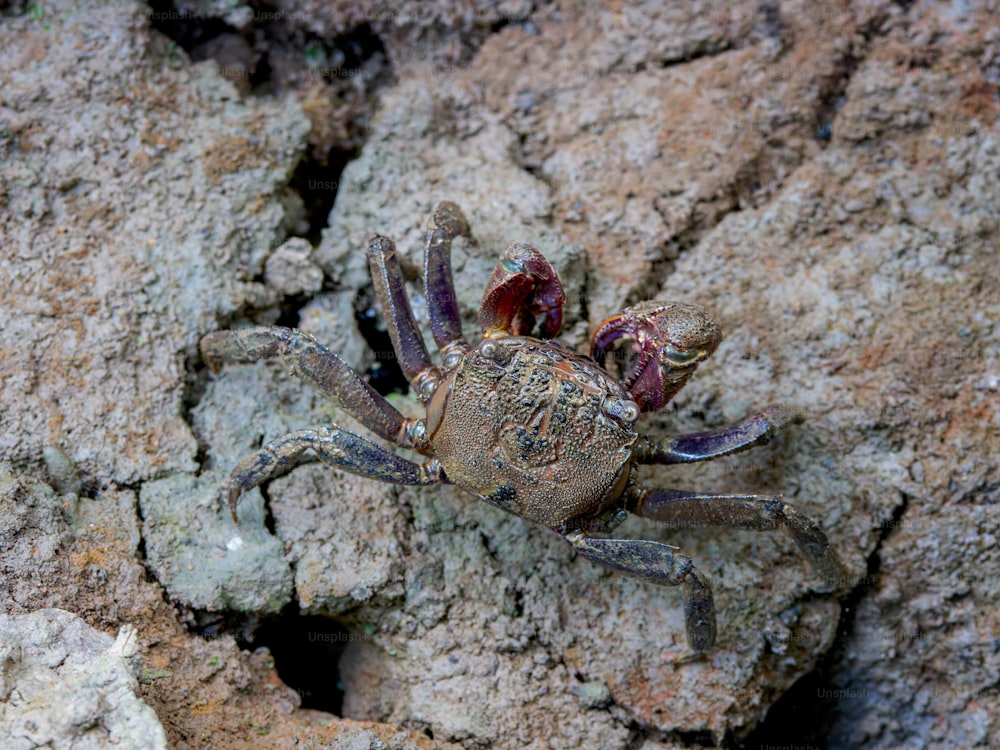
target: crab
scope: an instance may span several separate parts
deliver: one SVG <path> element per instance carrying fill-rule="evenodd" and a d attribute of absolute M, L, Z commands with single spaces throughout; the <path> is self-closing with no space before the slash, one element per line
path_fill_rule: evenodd
<path fill-rule="evenodd" d="M 202 356 L 214 372 L 224 363 L 278 358 L 386 442 L 419 453 L 427 460 L 414 462 L 335 424 L 292 432 L 271 441 L 236 465 L 227 481 L 228 505 L 235 522 L 241 494 L 313 457 L 359 476 L 404 485 L 451 483 L 490 504 L 554 531 L 587 560 L 656 585 L 681 586 L 688 646 L 696 654 L 711 650 L 716 640 L 716 616 L 710 584 L 689 557 L 666 543 L 608 536 L 631 513 L 676 527 L 703 526 L 786 531 L 822 578 L 836 588 L 848 579 L 845 568 L 821 527 L 776 495 L 716 494 L 641 486 L 636 471 L 641 464 L 672 464 L 710 460 L 766 443 L 794 412 L 775 404 L 731 427 L 655 441 L 637 434 L 637 419 L 666 405 L 722 340 L 721 330 L 705 310 L 692 304 L 643 301 L 604 321 L 594 330 L 588 356 L 556 341 L 566 299 L 555 269 L 533 245 L 515 242 L 505 250 L 489 279 L 479 312 L 482 340 L 473 347 L 463 335 L 450 265 L 452 241 L 459 236 L 471 237 L 468 221 L 456 204 L 444 201 L 435 209 L 425 241 L 423 279 L 431 332 L 440 353 L 440 365 L 433 362 L 409 304 L 394 242 L 376 234 L 367 240 L 367 255 L 375 289 L 400 366 L 426 413 L 421 419 L 404 416 L 336 354 L 304 332 L 277 326 L 258 326 L 207 334 L 201 341 Z"/>

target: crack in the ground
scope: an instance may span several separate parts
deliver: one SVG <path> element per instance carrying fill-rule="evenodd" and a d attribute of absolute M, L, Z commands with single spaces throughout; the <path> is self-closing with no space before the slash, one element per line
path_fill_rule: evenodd
<path fill-rule="evenodd" d="M 381 41 L 366 24 L 333 38 L 322 38 L 295 26 L 294 20 L 271 21 L 268 12 L 255 13 L 253 22 L 240 31 L 222 21 L 179 12 L 171 0 L 153 0 L 149 22 L 197 60 L 215 58 L 224 74 L 247 96 L 276 95 L 283 84 L 292 87 L 304 76 L 315 82 L 315 64 L 335 64 L 337 70 L 359 70 L 378 55 L 385 56 Z M 139 554 L 148 580 L 157 585 L 165 602 L 178 611 L 179 620 L 188 622 L 188 631 L 208 639 L 230 633 L 242 650 L 270 649 L 281 679 L 299 694 L 303 707 L 340 714 L 344 695 L 338 676 L 338 661 L 347 643 L 364 634 L 354 633 L 336 619 L 300 613 L 294 584 L 291 598 L 279 614 L 264 617 L 227 610 L 219 612 L 193 610 L 175 602 L 150 569 L 145 548 L 145 537 L 140 533 Z M 384 61 L 375 61 L 373 74 L 366 73 L 361 93 L 351 91 L 354 82 L 341 77 L 323 78 L 328 105 L 347 103 L 330 111 L 343 127 L 334 123 L 326 133 L 314 134 L 287 187 L 301 198 L 305 219 L 284 238 L 299 236 L 317 247 L 339 191 L 341 176 L 348 163 L 358 157 L 368 134 L 365 124 L 374 106 L 373 93 L 388 82 L 392 72 Z M 209 470 L 209 442 L 196 426 L 195 411 L 204 398 L 212 375 L 196 350 L 187 357 L 181 397 L 181 417 L 197 439 L 197 475 Z M 314 300 L 316 294 L 295 294 L 275 298 L 264 308 L 245 307 L 217 323 L 222 330 L 249 322 L 270 322 L 288 327 L 298 327 L 302 310 Z M 403 376 L 391 377 L 396 361 L 387 357 L 372 385 L 383 392 L 399 390 Z M 356 324 L 374 352 L 384 343 L 376 331 L 365 328 L 364 312 L 368 305 L 358 305 Z M 267 484 L 260 487 L 264 500 L 266 529 L 274 536 L 276 528 Z M 301 70 L 277 70 L 269 56 L 273 46 L 283 61 L 298 61 Z M 226 71 L 246 71 L 242 80 Z M 326 278 L 321 292 L 334 291 Z M 263 275 L 250 281 L 265 286 Z M 141 530 L 144 520 L 136 503 Z M 359 290 L 359 299 L 365 299 L 364 290 Z M 297 49 L 298 55 L 282 54 Z"/>
<path fill-rule="evenodd" d="M 880 553 L 884 543 L 901 524 L 909 505 L 909 496 L 900 492 L 901 501 L 894 509 L 892 518 L 881 524 L 879 538 L 867 559 L 865 575 L 853 589 L 840 599 L 842 609 L 834 642 L 812 671 L 802 677 L 793 685 L 771 706 L 764 721 L 750 734 L 741 746 L 747 750 L 765 746 L 780 746 L 790 743 L 807 744 L 824 747 L 835 713 L 836 704 L 835 696 L 838 692 L 830 680 L 833 665 L 842 660 L 847 643 L 853 635 L 858 604 L 875 589 L 881 566 Z"/>
<path fill-rule="evenodd" d="M 858 69 L 871 53 L 874 42 L 886 36 L 888 31 L 881 31 L 892 15 L 887 11 L 875 15 L 855 30 L 861 38 L 862 42 L 857 50 L 848 49 L 835 61 L 833 73 L 820 80 L 817 102 L 813 112 L 813 121 L 816 139 L 825 147 L 832 140 L 835 115 L 846 101 L 846 92 Z M 904 2 L 897 5 L 904 15 L 911 3 Z"/>
<path fill-rule="evenodd" d="M 737 172 L 733 181 L 726 185 L 723 197 L 700 201 L 692 207 L 688 223 L 665 242 L 660 258 L 653 261 L 648 276 L 627 296 L 626 303 L 633 304 L 643 299 L 652 298 L 661 291 L 680 258 L 696 246 L 729 216 L 748 210 L 758 210 L 769 203 L 773 195 L 760 205 L 754 200 L 744 200 L 744 195 L 754 199 L 760 195 L 761 185 L 761 173 L 777 171 L 766 169 L 771 162 L 780 163 L 783 152 L 766 145 L 745 167 Z M 876 41 L 889 33 L 883 30 L 892 15 L 887 11 L 874 16 L 856 30 L 863 41 L 858 50 L 846 52 L 834 61 L 834 73 L 822 80 L 811 123 L 816 139 L 826 146 L 833 134 L 833 121 L 837 112 L 844 104 L 844 95 L 858 69 L 870 54 Z M 782 164 L 786 171 L 797 169 L 807 160 L 801 151 L 794 162 Z M 653 207 L 669 227 L 670 221 L 664 206 L 654 200 Z M 902 2 L 899 6 L 904 12 L 909 5 Z M 780 191 L 783 186 L 779 181 L 773 185 Z M 702 213 L 708 213 L 707 218 L 698 218 Z"/>

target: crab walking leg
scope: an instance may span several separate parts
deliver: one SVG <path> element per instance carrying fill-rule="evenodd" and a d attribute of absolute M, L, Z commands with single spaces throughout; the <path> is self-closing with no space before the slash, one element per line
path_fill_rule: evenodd
<path fill-rule="evenodd" d="M 440 348 L 447 367 L 449 358 L 457 360 L 456 355 L 469 349 L 463 335 L 451 269 L 451 244 L 455 237 L 470 235 L 469 224 L 459 207 L 451 202 L 442 202 L 436 207 L 432 220 L 432 227 L 427 236 L 424 259 L 424 285 L 430 323 L 435 343 Z"/>
<path fill-rule="evenodd" d="M 425 402 L 433 393 L 441 378 L 440 370 L 432 365 L 425 343 L 415 321 L 406 293 L 395 245 L 389 238 L 373 234 L 368 241 L 368 258 L 375 291 L 384 314 L 385 323 L 404 375 L 413 386 L 418 398 Z"/>
<path fill-rule="evenodd" d="M 591 561 L 620 572 L 659 585 L 682 586 L 688 644 L 696 651 L 706 651 L 713 646 L 716 636 L 716 626 L 714 602 L 709 584 L 687 556 L 675 551 L 674 547 L 661 543 L 643 540 L 601 538 L 588 536 L 581 531 L 574 531 L 563 536 L 580 555 Z"/>
<path fill-rule="evenodd" d="M 781 496 L 737 495 L 704 494 L 670 489 L 640 489 L 627 499 L 626 508 L 637 515 L 664 523 L 674 528 L 710 526 L 765 531 L 784 529 L 794 540 L 802 553 L 828 585 L 840 589 L 850 584 L 849 573 L 819 525 L 784 502 Z"/>
<path fill-rule="evenodd" d="M 797 414 L 792 409 L 779 405 L 771 405 L 761 413 L 750 417 L 732 426 L 718 430 L 687 434 L 657 444 L 643 437 L 636 444 L 632 457 L 640 463 L 655 464 L 686 463 L 712 459 L 742 451 L 755 446 L 768 443 L 779 429 L 796 418 Z"/>
<path fill-rule="evenodd" d="M 300 377 L 343 408 L 379 436 L 403 447 L 424 448 L 424 421 L 404 417 L 380 394 L 372 388 L 341 358 L 318 342 L 310 335 L 301 331 L 275 326 L 257 326 L 237 330 L 213 332 L 202 338 L 200 345 L 204 359 L 213 371 L 217 371 L 224 362 L 254 362 L 261 359 L 280 358 Z"/>
<path fill-rule="evenodd" d="M 362 477 L 403 485 L 426 485 L 447 481 L 438 460 L 434 459 L 418 464 L 396 455 L 376 444 L 335 425 L 329 425 L 320 428 L 295 431 L 269 442 L 255 453 L 241 460 L 232 471 L 227 483 L 229 507 L 235 521 L 239 497 L 245 492 L 269 479 L 283 475 L 307 459 L 302 453 L 311 449 L 321 461 Z"/>

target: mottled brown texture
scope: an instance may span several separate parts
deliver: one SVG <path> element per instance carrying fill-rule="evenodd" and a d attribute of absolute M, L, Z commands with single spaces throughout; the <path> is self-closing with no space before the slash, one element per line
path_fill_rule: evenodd
<path fill-rule="evenodd" d="M 589 360 L 578 356 L 554 343 L 520 337 L 498 337 L 480 346 L 448 383 L 440 423 L 428 426 L 432 446 L 452 481 L 509 512 L 553 528 L 594 517 L 615 501 L 623 489 L 622 474 L 627 478 L 635 432 L 605 414 L 602 409 L 606 399 L 628 400 L 628 393 Z M 502 353 L 503 363 L 500 367 L 489 357 L 481 355 L 484 345 Z"/>

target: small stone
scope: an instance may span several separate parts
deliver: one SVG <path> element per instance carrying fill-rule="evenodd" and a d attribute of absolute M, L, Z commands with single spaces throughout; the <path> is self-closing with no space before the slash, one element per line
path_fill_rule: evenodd
<path fill-rule="evenodd" d="M 579 684 L 575 688 L 582 704 L 589 708 L 599 708 L 605 706 L 611 702 L 611 693 L 605 682 L 599 681 L 590 681 Z"/>
<path fill-rule="evenodd" d="M 290 239 L 277 248 L 265 263 L 265 280 L 268 285 L 287 295 L 318 292 L 323 286 L 323 271 L 311 261 L 312 247 L 305 239 L 295 237 Z"/>

